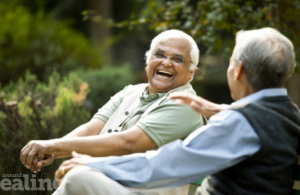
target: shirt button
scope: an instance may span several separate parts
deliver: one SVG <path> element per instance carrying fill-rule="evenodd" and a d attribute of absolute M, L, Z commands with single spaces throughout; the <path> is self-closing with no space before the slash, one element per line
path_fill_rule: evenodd
<path fill-rule="evenodd" d="M 126 110 L 125 115 L 128 115 L 130 113 L 127 111 Z"/>
<path fill-rule="evenodd" d="M 110 129 L 109 128 L 108 133 L 111 133 L 113 131 Z"/>

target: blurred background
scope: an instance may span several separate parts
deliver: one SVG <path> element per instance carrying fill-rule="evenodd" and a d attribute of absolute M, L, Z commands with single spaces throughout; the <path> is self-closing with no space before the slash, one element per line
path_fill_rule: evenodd
<path fill-rule="evenodd" d="M 199 95 L 211 101 L 218 103 L 232 103 L 226 77 L 226 71 L 234 43 L 235 34 L 240 30 L 254 29 L 268 26 L 276 28 L 289 38 L 294 44 L 298 64 L 299 64 L 300 40 L 300 0 L 175 0 L 171 1 L 161 0 L 62 0 L 0 0 L 0 174 L 25 173 L 30 173 L 21 163 L 19 159 L 20 151 L 27 142 L 33 139 L 49 139 L 63 136 L 76 127 L 88 121 L 97 110 L 108 101 L 110 97 L 122 89 L 127 85 L 146 82 L 144 53 L 149 49 L 151 40 L 160 32 L 169 29 L 180 29 L 191 35 L 197 41 L 201 54 L 199 67 L 192 85 Z M 300 78 L 298 65 L 294 74 L 289 80 L 286 86 L 291 97 L 296 104 L 300 106 Z M 62 160 L 57 160 L 54 164 L 46 168 L 43 177 L 53 179 L 53 174 Z M 31 194 L 27 191 L 12 191 L 5 191 L 5 194 Z M 51 191 L 45 191 L 44 194 L 51 194 Z"/>

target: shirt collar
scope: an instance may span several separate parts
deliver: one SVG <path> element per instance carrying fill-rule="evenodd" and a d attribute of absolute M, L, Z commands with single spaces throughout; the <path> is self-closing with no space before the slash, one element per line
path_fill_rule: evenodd
<path fill-rule="evenodd" d="M 189 80 L 185 85 L 175 88 L 167 92 L 159 93 L 155 93 L 158 94 L 159 98 L 160 98 L 167 94 L 168 95 L 173 92 L 181 89 L 187 88 L 190 84 L 191 80 Z M 145 95 L 147 95 L 148 97 L 149 93 L 149 83 L 145 88 L 145 89 L 140 97 L 140 99 Z"/>
<path fill-rule="evenodd" d="M 237 101 L 232 103 L 231 105 L 244 104 L 245 104 L 258 101 L 259 100 L 264 97 L 282 96 L 287 96 L 287 90 L 284 88 L 270 88 L 268 89 L 264 89 L 247 96 Z"/>
<path fill-rule="evenodd" d="M 143 96 L 145 98 L 149 96 L 149 87 L 147 87 L 143 93 L 142 97 Z M 159 98 L 163 97 L 167 92 L 163 92 L 165 93 L 157 93 L 154 95 L 158 95 Z"/>

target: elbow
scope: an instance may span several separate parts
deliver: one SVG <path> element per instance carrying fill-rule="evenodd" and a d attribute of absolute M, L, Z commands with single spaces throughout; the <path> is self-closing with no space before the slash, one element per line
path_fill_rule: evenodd
<path fill-rule="evenodd" d="M 131 154 L 135 153 L 140 152 L 138 145 L 135 141 L 127 141 L 125 145 L 126 150 L 126 154 Z"/>
<path fill-rule="evenodd" d="M 132 154 L 136 152 L 134 152 L 134 148 L 135 148 L 133 143 L 129 142 L 128 142 L 126 143 L 125 144 L 125 149 L 124 147 L 125 151 L 125 154 Z"/>
<path fill-rule="evenodd" d="M 138 145 L 135 140 L 133 140 L 124 135 L 122 135 L 121 138 L 122 142 L 121 140 L 123 150 L 121 155 L 133 154 L 134 153 L 139 152 Z"/>

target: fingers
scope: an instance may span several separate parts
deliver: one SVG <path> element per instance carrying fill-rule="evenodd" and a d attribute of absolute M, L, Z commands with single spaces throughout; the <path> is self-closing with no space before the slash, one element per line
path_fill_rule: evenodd
<path fill-rule="evenodd" d="M 22 149 L 20 156 L 20 159 L 23 165 L 24 165 L 28 168 L 30 168 L 30 166 L 26 164 L 28 154 L 30 150 L 29 146 L 28 148 L 27 146 L 26 149 L 25 147 L 23 151 Z"/>
<path fill-rule="evenodd" d="M 35 140 L 31 141 L 21 150 L 20 159 L 25 166 L 30 169 L 32 168 L 32 170 L 38 170 L 36 159 L 34 163 L 33 161 L 36 156 L 38 160 L 39 161 L 43 161 L 45 157 L 46 153 L 49 153 L 49 144 L 46 144 L 50 142 L 48 141 L 42 141 Z M 50 163 L 49 159 L 47 162 Z M 39 165 L 41 164 L 40 162 Z M 32 167 L 33 165 L 33 169 Z"/>
<path fill-rule="evenodd" d="M 30 169 L 35 173 L 37 173 L 39 170 L 40 172 L 40 170 L 37 165 L 38 163 L 38 158 L 36 155 L 33 160 L 32 165 Z"/>
<path fill-rule="evenodd" d="M 81 158 L 80 156 L 79 158 L 75 158 L 68 160 L 67 160 L 63 162 L 55 173 L 55 179 L 60 179 L 69 171 L 74 168 L 78 166 L 82 166 L 86 165 L 85 159 L 87 158 L 82 158 L 82 157 L 83 156 L 88 157 L 90 157 L 87 155 L 81 155 Z M 75 155 L 80 155 L 80 154 L 75 153 Z"/>
<path fill-rule="evenodd" d="M 76 151 L 72 151 L 72 155 L 74 158 L 78 158 L 81 157 L 81 154 L 77 153 Z"/>
<path fill-rule="evenodd" d="M 55 173 L 55 180 L 62 179 L 64 176 L 66 174 L 72 169 L 78 166 L 81 166 L 78 164 L 71 163 L 67 165 L 64 165 L 62 164 Z"/>
<path fill-rule="evenodd" d="M 44 153 L 40 151 L 38 154 L 38 160 L 40 161 L 44 159 L 45 154 Z"/>
<path fill-rule="evenodd" d="M 192 101 L 191 104 L 191 108 L 195 111 L 203 115 L 203 111 L 202 107 L 198 105 L 195 101 Z"/>
<path fill-rule="evenodd" d="M 37 154 L 37 151 L 36 150 L 32 150 L 28 153 L 26 161 L 26 165 L 29 166 L 30 169 L 32 167 L 32 163 L 33 159 Z"/>
<path fill-rule="evenodd" d="M 193 99 L 191 94 L 183 93 L 174 93 L 170 94 L 169 98 L 175 100 L 176 102 L 176 104 L 186 104 L 190 105 L 190 104 Z"/>
<path fill-rule="evenodd" d="M 47 166 L 52 164 L 54 160 L 53 156 L 49 154 L 46 154 L 44 160 L 39 161 L 37 164 L 38 170 L 40 171 L 42 167 Z"/>
<path fill-rule="evenodd" d="M 75 158 L 80 158 L 91 157 L 91 156 L 77 153 L 76 151 L 72 151 L 72 156 Z"/>

